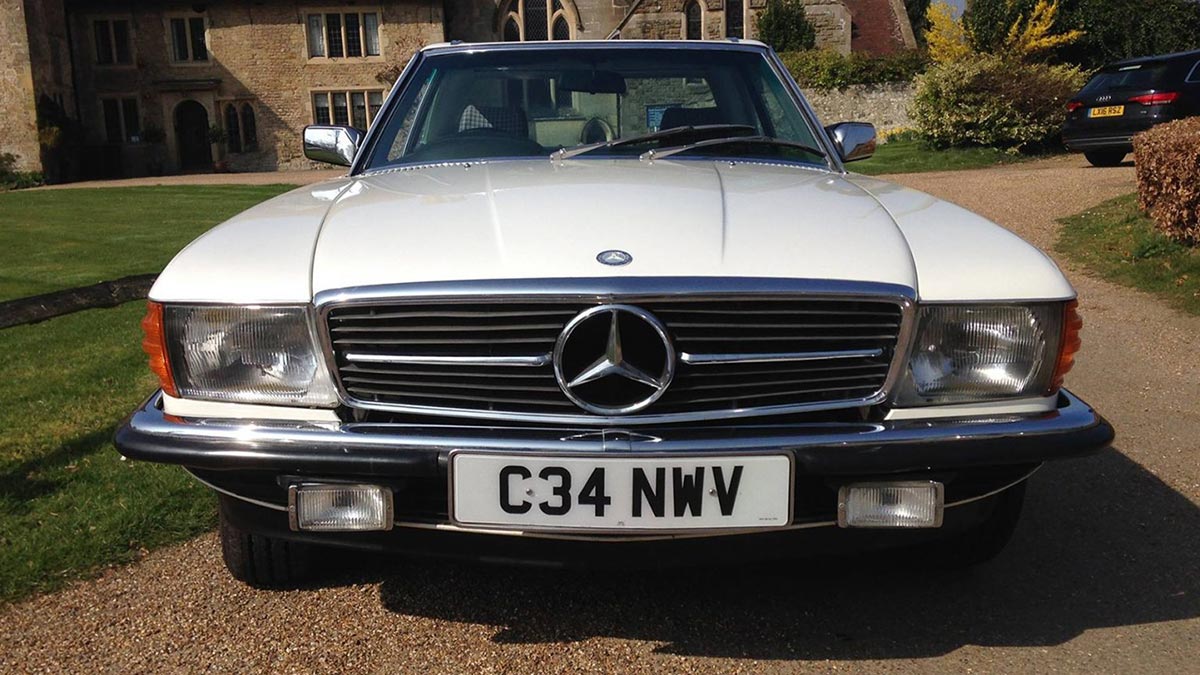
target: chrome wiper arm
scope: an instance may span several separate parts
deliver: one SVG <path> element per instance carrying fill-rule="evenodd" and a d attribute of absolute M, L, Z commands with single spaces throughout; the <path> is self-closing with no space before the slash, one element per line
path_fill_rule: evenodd
<path fill-rule="evenodd" d="M 822 158 L 827 156 L 826 152 L 816 147 L 802 143 L 762 135 L 758 136 L 729 137 L 705 140 L 685 145 L 666 148 L 659 150 L 651 149 L 639 156 L 643 160 L 660 159 L 673 155 L 698 149 L 736 144 L 764 145 L 778 147 L 794 148 Z"/>
<path fill-rule="evenodd" d="M 756 129 L 750 125 L 730 124 L 717 124 L 674 127 L 631 137 L 617 139 L 610 141 L 579 146 L 568 149 L 564 147 L 555 151 L 550 155 L 550 159 L 560 161 L 601 149 L 607 149 L 689 135 L 704 135 L 710 133 L 731 133 L 740 131 L 753 133 Z"/>

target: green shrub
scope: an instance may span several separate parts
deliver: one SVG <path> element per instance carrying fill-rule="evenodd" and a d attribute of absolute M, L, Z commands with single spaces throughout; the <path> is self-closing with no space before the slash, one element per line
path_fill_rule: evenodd
<path fill-rule="evenodd" d="M 1072 44 L 1058 47 L 1052 58 L 1092 69 L 1125 58 L 1183 51 L 1200 48 L 1200 2 L 1193 0 L 1060 0 L 1060 10 L 1055 28 L 1061 31 L 1076 29 L 1084 31 L 1084 35 Z M 971 0 L 964 18 L 975 48 L 983 52 L 993 51 L 1002 44 L 1013 22 L 1020 16 L 1028 17 L 1038 0 Z"/>
<path fill-rule="evenodd" d="M 773 47 L 777 51 L 807 50 L 815 47 L 816 35 L 815 28 L 808 19 L 805 10 L 805 6 L 802 0 L 769 0 L 766 9 L 758 15 L 757 22 L 758 39 Z"/>
<path fill-rule="evenodd" d="M 1142 0 L 1062 0 L 1064 22 L 1086 33 L 1077 43 L 1061 49 L 1058 57 L 1087 68 L 1097 68 L 1110 62 L 1130 57 L 1186 51 L 1200 48 L 1200 4 L 1194 0 L 1156 0 L 1152 3 Z"/>
<path fill-rule="evenodd" d="M 843 55 L 837 52 L 826 50 L 809 50 L 780 54 L 784 64 L 802 87 L 818 90 L 840 89 L 850 85 L 907 82 L 927 68 L 928 60 L 923 52 L 911 50 L 888 55 L 873 56 L 859 52 Z"/>
<path fill-rule="evenodd" d="M 1150 215 L 1159 231 L 1173 241 L 1192 246 L 1200 245 L 1200 117 L 1193 117 L 1154 127 L 1134 137 L 1134 151 L 1140 208 Z"/>
<path fill-rule="evenodd" d="M 910 113 L 922 138 L 936 147 L 989 146 L 1017 150 L 1036 150 L 1055 143 L 1064 117 L 1064 105 L 1083 85 L 1086 76 L 1074 67 L 1016 62 L 989 55 L 976 55 L 965 60 L 934 66 L 916 80 L 916 93 Z"/>
<path fill-rule="evenodd" d="M 0 190 L 12 190 L 33 187 L 43 184 L 43 175 L 39 172 L 28 172 L 15 170 L 16 156 L 10 153 L 0 153 Z"/>
<path fill-rule="evenodd" d="M 1002 46 L 1012 26 L 1021 17 L 1028 16 L 1037 0 L 972 0 L 962 16 L 962 20 L 974 50 L 983 53 L 998 51 Z"/>

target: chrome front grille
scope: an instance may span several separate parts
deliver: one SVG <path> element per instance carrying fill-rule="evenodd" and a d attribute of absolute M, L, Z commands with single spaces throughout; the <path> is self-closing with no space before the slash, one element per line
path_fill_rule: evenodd
<path fill-rule="evenodd" d="M 563 326 L 585 309 L 614 301 L 613 297 L 498 297 L 487 299 L 430 298 L 357 300 L 346 304 L 330 303 L 323 311 L 332 364 L 347 403 L 362 408 L 543 422 L 635 424 L 781 413 L 879 403 L 889 382 L 908 317 L 909 302 L 903 297 L 799 297 L 795 295 L 620 297 L 615 300 L 644 309 L 658 318 L 666 327 L 678 355 L 674 379 L 660 399 L 636 413 L 609 418 L 585 412 L 567 398 L 556 379 L 551 357 Z"/>

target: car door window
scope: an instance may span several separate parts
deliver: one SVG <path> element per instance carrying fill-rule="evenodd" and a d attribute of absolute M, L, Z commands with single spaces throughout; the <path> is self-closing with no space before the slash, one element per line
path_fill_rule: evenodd
<path fill-rule="evenodd" d="M 1186 79 L 1186 83 L 1194 83 L 1192 84 L 1200 83 L 1200 62 L 1197 62 L 1192 68 L 1189 74 Z"/>

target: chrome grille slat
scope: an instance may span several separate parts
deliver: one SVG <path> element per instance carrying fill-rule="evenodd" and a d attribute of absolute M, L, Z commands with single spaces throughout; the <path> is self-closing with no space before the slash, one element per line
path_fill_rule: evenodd
<path fill-rule="evenodd" d="M 400 387 L 458 388 L 463 389 L 462 383 L 442 382 L 431 382 L 415 380 L 369 378 L 358 376 L 343 376 L 343 380 L 349 389 L 357 389 L 357 384 L 372 385 L 382 385 Z M 474 382 L 469 386 L 473 389 L 504 391 L 549 392 L 559 392 L 558 388 L 554 383 L 548 386 L 511 383 L 501 385 L 494 383 L 503 378 L 493 378 L 493 382 Z"/>
<path fill-rule="evenodd" d="M 547 378 L 547 373 L 529 373 L 522 370 L 509 368 L 503 369 L 498 368 L 494 371 L 478 373 L 472 372 L 463 372 L 462 369 L 449 372 L 416 371 L 407 369 L 395 370 L 388 370 L 373 368 L 365 368 L 356 364 L 352 364 L 341 369 L 342 375 L 358 373 L 386 375 L 448 378 L 475 378 L 528 379 Z"/>
<path fill-rule="evenodd" d="M 707 296 L 587 297 L 414 297 L 333 304 L 323 312 L 325 336 L 342 391 L 352 406 L 403 411 L 551 422 L 557 420 L 605 423 L 605 418 L 582 411 L 561 392 L 551 366 L 534 358 L 552 353 L 561 329 L 580 312 L 600 304 L 622 303 L 639 307 L 661 319 L 680 354 L 717 356 L 717 361 L 678 362 L 673 383 L 662 397 L 646 409 L 608 422 L 738 415 L 752 409 L 784 412 L 795 409 L 850 407 L 878 400 L 889 378 L 907 316 L 903 297 L 808 297 L 801 295 L 738 297 Z M 736 360 L 740 357 L 777 356 L 779 361 Z M 516 357 L 526 366 L 499 365 Z"/>
<path fill-rule="evenodd" d="M 681 345 L 690 342 L 702 341 L 707 342 L 719 341 L 742 342 L 751 341 L 755 342 L 774 341 L 826 341 L 867 340 L 880 340 L 894 338 L 894 335 L 881 334 L 865 335 L 823 335 L 819 336 L 797 335 L 724 335 L 712 336 L 690 335 L 685 336 L 681 335 L 677 336 L 677 340 Z"/>
<path fill-rule="evenodd" d="M 413 344 L 417 345 L 430 344 L 478 344 L 482 345 L 497 344 L 543 344 L 544 340 L 540 341 L 526 337 L 510 337 L 498 338 L 492 337 L 470 338 L 441 338 L 425 337 L 423 338 L 400 338 L 392 339 L 370 338 L 338 338 L 334 340 L 335 345 L 394 345 Z"/>
<path fill-rule="evenodd" d="M 556 332 L 562 328 L 560 323 L 513 325 L 490 326 L 482 325 L 474 325 L 467 327 L 461 325 L 455 326 L 414 326 L 401 328 L 374 326 L 341 326 L 331 329 L 335 334 L 357 332 L 376 333 L 431 332 L 449 332 L 466 330 L 475 331 L 508 331 L 531 330 L 551 330 Z"/>
<path fill-rule="evenodd" d="M 567 400 L 559 401 L 550 400 L 543 398 L 533 398 L 486 396 L 473 396 L 461 394 L 453 394 L 438 392 L 434 393 L 408 390 L 388 390 L 368 388 L 355 388 L 357 392 L 369 394 L 395 396 L 411 395 L 432 398 L 465 401 L 476 401 L 489 404 L 496 403 L 515 403 L 540 406 L 545 405 L 551 405 L 566 408 L 574 408 L 573 404 Z"/>
<path fill-rule="evenodd" d="M 850 311 L 794 309 L 790 310 L 775 309 L 771 310 L 755 309 L 739 309 L 731 312 L 742 315 L 811 315 L 834 316 L 881 317 L 894 317 L 895 314 L 884 312 L 860 312 Z M 665 320 L 673 314 L 702 315 L 727 315 L 731 313 L 730 309 L 668 308 L 655 312 Z"/>
<path fill-rule="evenodd" d="M 836 392 L 858 390 L 872 390 L 878 387 L 872 385 L 863 385 L 859 386 L 837 387 L 806 389 L 800 389 L 746 394 L 738 396 L 737 400 L 759 399 L 768 397 L 804 395 L 828 392 Z M 691 403 L 702 403 L 728 400 L 728 397 L 722 396 L 720 397 L 696 398 L 689 399 Z"/>
<path fill-rule="evenodd" d="M 802 373 L 860 370 L 867 369 L 886 372 L 890 365 L 886 363 L 856 365 L 852 366 L 822 366 L 807 369 L 797 368 L 784 368 L 777 365 L 778 364 L 744 364 L 748 366 L 752 365 L 777 366 L 767 371 L 752 371 L 745 368 L 740 368 L 734 373 L 717 371 L 716 367 L 694 368 L 688 373 L 688 379 L 727 378 L 736 375 L 744 376 L 769 375 L 788 375 Z M 873 374 L 879 375 L 879 371 Z"/>
<path fill-rule="evenodd" d="M 868 374 L 855 377 L 840 377 L 836 376 L 828 377 L 789 379 L 772 380 L 769 386 L 784 386 L 788 385 L 827 382 L 851 383 L 855 380 L 868 380 L 863 384 L 870 384 L 876 377 Z M 742 382 L 724 382 L 722 383 L 691 384 L 675 385 L 675 392 L 686 392 L 716 390 L 746 387 L 748 383 Z"/>
<path fill-rule="evenodd" d="M 533 310 L 529 311 L 489 311 L 484 313 L 464 311 L 439 311 L 387 312 L 372 314 L 347 314 L 339 317 L 339 321 L 389 319 L 396 318 L 465 318 L 474 319 L 543 316 L 554 316 L 568 319 L 573 316 L 574 312 L 559 310 Z"/>
<path fill-rule="evenodd" d="M 672 322 L 672 328 L 677 331 L 687 328 L 721 328 L 756 329 L 797 329 L 796 323 L 772 323 L 768 324 L 747 322 L 743 323 L 721 322 L 681 322 Z M 803 325 L 803 329 L 850 328 L 894 329 L 898 327 L 898 323 L 878 323 L 856 324 L 841 323 L 835 324 L 824 324 L 812 323 Z"/>

